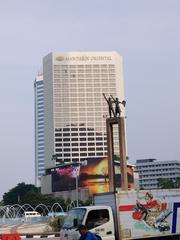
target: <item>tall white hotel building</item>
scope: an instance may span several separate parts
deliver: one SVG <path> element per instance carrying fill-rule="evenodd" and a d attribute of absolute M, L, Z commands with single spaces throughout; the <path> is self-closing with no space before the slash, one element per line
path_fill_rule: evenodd
<path fill-rule="evenodd" d="M 123 72 L 122 61 L 122 57 L 115 52 L 69 52 L 67 53 L 51 53 L 44 57 L 43 62 L 44 97 L 44 106 L 45 160 L 45 168 L 55 167 L 61 162 L 79 162 L 88 158 L 101 157 L 107 156 L 106 129 L 106 117 L 108 113 L 108 107 L 103 95 L 104 92 L 107 96 L 112 95 L 118 97 L 120 101 L 124 100 Z M 58 159 L 51 158 L 55 153 Z"/>
<path fill-rule="evenodd" d="M 35 104 L 36 114 L 35 124 L 36 132 L 36 185 L 39 186 L 40 177 L 44 175 L 42 190 L 45 194 L 51 193 L 52 182 L 48 169 L 56 167 L 61 163 L 80 162 L 90 158 L 101 158 L 107 156 L 106 121 L 108 114 L 108 106 L 103 96 L 103 92 L 108 96 L 118 97 L 120 101 L 124 100 L 123 71 L 122 58 L 117 52 L 70 52 L 66 53 L 51 53 L 44 57 L 43 62 L 43 77 L 38 77 L 35 82 L 35 88 L 36 100 Z M 115 154 L 118 151 L 115 139 Z M 116 129 L 114 137 L 117 138 Z M 45 168 L 47 175 L 43 173 Z M 124 109 L 121 109 L 124 116 Z M 55 154 L 56 158 L 52 158 Z"/>

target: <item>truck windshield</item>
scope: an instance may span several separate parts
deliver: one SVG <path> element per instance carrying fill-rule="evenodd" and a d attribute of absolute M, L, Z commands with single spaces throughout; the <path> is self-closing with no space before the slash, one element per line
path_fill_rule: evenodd
<path fill-rule="evenodd" d="M 76 227 L 81 224 L 82 224 L 82 221 L 84 216 L 86 212 L 86 209 L 84 208 L 76 208 L 78 209 L 73 209 L 69 211 L 65 219 L 63 226 L 63 228 L 72 228 Z"/>

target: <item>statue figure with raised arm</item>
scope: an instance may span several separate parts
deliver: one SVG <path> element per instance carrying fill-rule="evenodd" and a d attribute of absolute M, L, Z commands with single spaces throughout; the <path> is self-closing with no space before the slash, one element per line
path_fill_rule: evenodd
<path fill-rule="evenodd" d="M 118 117 L 119 116 L 120 118 L 121 114 L 121 110 L 120 105 L 121 104 L 125 107 L 126 101 L 122 100 L 124 101 L 120 102 L 118 98 L 114 98 L 111 94 L 111 98 L 113 99 L 113 103 L 115 103 L 115 116 Z"/>
<path fill-rule="evenodd" d="M 103 95 L 108 104 L 109 110 L 109 117 L 111 118 L 113 114 L 113 118 L 115 116 L 115 112 L 113 106 L 114 101 L 113 101 L 111 97 L 109 97 L 107 98 L 103 92 Z"/>

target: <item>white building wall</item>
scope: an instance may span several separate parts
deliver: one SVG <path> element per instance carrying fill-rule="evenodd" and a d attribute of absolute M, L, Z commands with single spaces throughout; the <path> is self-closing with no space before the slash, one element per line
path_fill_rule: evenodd
<path fill-rule="evenodd" d="M 52 54 L 48 54 L 50 55 L 47 55 L 43 62 L 43 68 L 44 88 L 44 108 L 45 128 L 45 168 L 52 167 L 55 165 L 54 161 L 50 160 L 52 159 L 52 154 L 54 154 L 54 125 L 53 106 L 53 67 L 52 63 L 53 59 L 52 58 Z"/>
<path fill-rule="evenodd" d="M 106 93 L 107 98 L 109 94 L 119 98 L 120 101 L 124 100 L 123 72 L 122 67 L 122 57 L 115 52 L 71 52 L 67 53 L 50 53 L 44 58 L 43 65 L 44 84 L 45 94 L 45 160 L 46 168 L 56 166 L 56 162 L 51 160 L 52 154 L 59 154 L 58 159 L 66 162 L 73 161 L 80 161 L 90 157 L 103 157 L 107 155 L 106 140 L 106 122 L 104 117 L 108 115 L 108 107 L 106 102 L 103 97 L 102 93 Z M 122 114 L 125 114 L 122 106 Z"/>
<path fill-rule="evenodd" d="M 41 184 L 41 177 L 44 173 L 45 172 L 44 165 L 44 92 L 43 81 L 43 77 L 42 75 L 38 75 L 35 80 L 34 85 L 35 105 L 35 184 L 38 188 Z"/>

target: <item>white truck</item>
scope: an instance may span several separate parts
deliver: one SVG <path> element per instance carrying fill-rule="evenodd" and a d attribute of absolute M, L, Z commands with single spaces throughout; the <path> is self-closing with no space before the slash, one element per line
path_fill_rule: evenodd
<path fill-rule="evenodd" d="M 71 209 L 68 213 L 63 226 L 60 232 L 60 240 L 79 240 L 79 234 L 76 230 L 79 224 L 85 224 L 89 230 L 96 233 L 101 236 L 103 240 L 147 239 L 176 239 L 180 240 L 180 190 L 176 189 L 168 190 L 160 190 L 151 190 L 147 191 L 143 190 L 139 191 L 132 190 L 127 192 L 123 191 L 119 193 L 109 193 L 99 194 L 94 196 L 94 206 L 84 206 Z"/>

